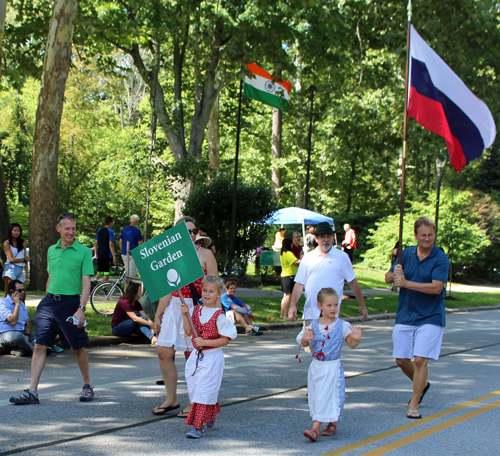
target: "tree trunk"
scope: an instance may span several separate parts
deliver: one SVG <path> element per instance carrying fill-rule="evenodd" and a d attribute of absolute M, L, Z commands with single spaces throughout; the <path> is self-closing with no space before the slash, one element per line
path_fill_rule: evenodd
<path fill-rule="evenodd" d="M 281 170 L 278 163 L 275 161 L 281 157 L 282 153 L 282 111 L 273 107 L 272 141 L 272 185 L 273 189 L 279 198 L 280 193 L 280 189 L 282 185 L 281 176 Z"/>
<path fill-rule="evenodd" d="M 188 197 L 190 192 L 192 188 L 192 182 L 188 180 L 182 180 L 178 179 L 173 181 L 172 187 L 175 200 L 174 206 L 175 210 L 174 220 L 176 221 L 180 218 L 185 215 L 194 217 L 196 221 L 197 214 L 184 214 L 185 199 Z"/>
<path fill-rule="evenodd" d="M 200 160 L 202 153 L 202 148 L 205 137 L 205 133 L 211 112 L 222 87 L 222 83 L 218 82 L 216 76 L 222 48 L 225 43 L 223 36 L 223 20 L 217 20 L 214 25 L 214 32 L 210 57 L 204 75 L 195 81 L 194 112 L 191 121 L 189 147 L 186 147 L 186 139 L 185 124 L 182 95 L 183 91 L 183 68 L 187 41 L 190 37 L 189 21 L 183 27 L 179 22 L 178 31 L 174 36 L 173 74 L 174 78 L 174 109 L 167 108 L 164 91 L 160 83 L 158 68 L 149 69 L 141 55 L 141 47 L 137 44 L 133 44 L 131 49 L 114 42 L 108 41 L 131 56 L 134 64 L 150 92 L 150 105 L 167 140 L 176 162 L 180 162 L 189 155 Z M 154 55 L 161 52 L 161 44 L 151 42 L 149 49 Z M 188 194 L 193 183 L 187 180 L 185 189 L 180 194 Z M 176 202 L 176 218 L 180 213 L 183 202 Z M 181 179 L 173 187 L 180 191 Z M 133 10 L 130 10 L 130 16 L 133 17 Z M 155 59 L 161 58 L 158 54 Z"/>
<path fill-rule="evenodd" d="M 71 61 L 71 51 L 73 32 L 73 21 L 77 8 L 77 0 L 56 0 L 50 23 L 43 68 L 35 128 L 31 183 L 29 223 L 30 231 L 30 252 L 32 272 L 30 283 L 30 290 L 45 290 L 47 275 L 47 248 L 58 239 L 55 228 L 57 213 L 57 177 L 60 125 L 63 107 L 65 88 Z"/>
<path fill-rule="evenodd" d="M 0 155 L 0 242 L 3 242 L 7 238 L 10 221 L 7 202 L 2 161 Z M 7 0 L 0 0 L 0 80 L 1 82 L 2 70 L 2 66 L 3 58 L 2 60 L 3 39 L 5 26 L 6 12 Z M 3 261 L 6 258 L 2 248 L 0 255 Z M 1 149 L 1 139 L 0 141 L 0 151 Z"/>
<path fill-rule="evenodd" d="M 211 111 L 208 127 L 208 132 L 207 136 L 208 144 L 209 170 L 210 175 L 215 175 L 219 171 L 220 165 L 220 139 L 219 116 L 219 98 L 218 96 Z"/>

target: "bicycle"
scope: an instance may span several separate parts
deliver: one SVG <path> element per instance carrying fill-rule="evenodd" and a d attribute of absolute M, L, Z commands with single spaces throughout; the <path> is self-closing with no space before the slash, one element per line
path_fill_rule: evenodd
<path fill-rule="evenodd" d="M 113 281 L 103 282 L 95 286 L 92 290 L 90 296 L 90 304 L 95 312 L 101 315 L 109 316 L 113 314 L 116 304 L 124 296 L 124 288 L 121 284 L 127 284 L 126 279 L 130 278 L 140 280 L 140 278 L 126 275 L 126 270 L 119 266 L 115 266 L 119 273 L 118 279 L 114 279 Z"/>

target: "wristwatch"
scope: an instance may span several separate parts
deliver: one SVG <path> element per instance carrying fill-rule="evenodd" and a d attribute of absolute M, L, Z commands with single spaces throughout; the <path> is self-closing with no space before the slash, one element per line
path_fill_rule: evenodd
<path fill-rule="evenodd" d="M 85 313 L 86 309 L 86 306 L 82 305 L 80 305 L 79 308 L 82 309 Z"/>

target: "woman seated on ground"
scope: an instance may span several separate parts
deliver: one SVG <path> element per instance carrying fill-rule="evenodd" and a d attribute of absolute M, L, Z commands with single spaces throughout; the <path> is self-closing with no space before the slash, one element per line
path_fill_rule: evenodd
<path fill-rule="evenodd" d="M 142 291 L 139 283 L 131 282 L 127 288 L 124 296 L 117 304 L 114 311 L 112 319 L 112 333 L 116 336 L 128 336 L 135 333 L 141 332 L 150 340 L 152 345 L 156 344 L 157 338 L 154 334 L 154 322 L 147 316 L 138 300 L 142 297 Z"/>

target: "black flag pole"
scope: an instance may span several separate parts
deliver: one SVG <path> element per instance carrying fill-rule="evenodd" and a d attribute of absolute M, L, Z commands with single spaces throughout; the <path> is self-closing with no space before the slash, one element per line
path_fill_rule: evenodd
<path fill-rule="evenodd" d="M 311 85 L 308 90 L 309 90 L 311 94 L 310 117 L 308 137 L 308 151 L 306 167 L 306 184 L 304 204 L 304 209 L 309 209 L 309 190 L 310 174 L 310 170 L 312 139 L 313 115 L 314 98 L 314 94 L 317 90 L 317 87 Z"/>
<path fill-rule="evenodd" d="M 236 149 L 235 156 L 234 173 L 233 184 L 232 205 L 231 226 L 230 230 L 229 251 L 229 259 L 227 272 L 228 276 L 231 274 L 234 252 L 234 241 L 235 233 L 236 215 L 237 193 L 238 160 L 239 156 L 240 133 L 241 115 L 242 96 L 243 86 L 243 79 L 240 79 L 239 101 L 238 105 L 237 122 Z"/>
<path fill-rule="evenodd" d="M 406 64 L 405 85 L 404 108 L 404 119 L 403 142 L 403 147 L 401 169 L 401 189 L 400 218 L 398 252 L 398 264 L 401 264 L 402 260 L 402 250 L 403 228 L 404 215 L 405 195 L 406 154 L 407 148 L 407 131 L 408 109 L 409 72 L 410 42 L 411 12 L 411 0 L 408 1 L 408 14 L 407 37 L 407 47 Z"/>

